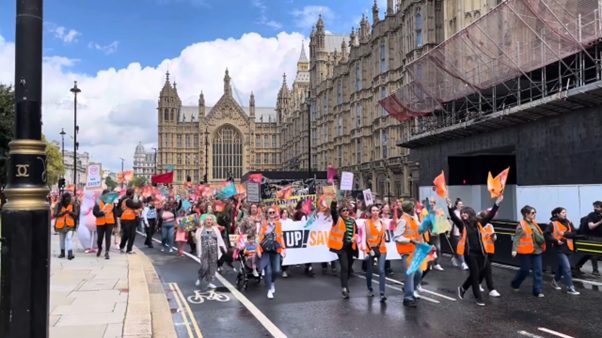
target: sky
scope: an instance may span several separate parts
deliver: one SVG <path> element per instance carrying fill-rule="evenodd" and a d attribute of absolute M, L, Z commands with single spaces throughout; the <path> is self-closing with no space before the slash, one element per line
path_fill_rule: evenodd
<path fill-rule="evenodd" d="M 49 140 L 60 141 L 60 128 L 66 128 L 65 148 L 73 148 L 73 94 L 69 91 L 75 80 L 82 91 L 78 96 L 78 116 L 80 152 L 89 152 L 92 161 L 101 162 L 106 170 L 120 171 L 122 157 L 126 159 L 125 168 L 132 168 L 135 146 L 141 141 L 148 152 L 157 144 L 157 104 L 159 92 L 165 81 L 166 70 L 170 72 L 170 79 L 177 82 L 178 91 L 184 105 L 195 105 L 202 90 L 208 107 L 212 105 L 222 96 L 224 71 L 228 67 L 234 88 L 246 107 L 251 90 L 255 94 L 257 106 L 274 107 L 283 72 L 293 79 L 302 44 L 307 48 L 311 29 L 321 14 L 327 31 L 337 34 L 349 34 L 352 27 L 358 27 L 362 13 L 371 16 L 372 0 L 132 0 L 53 0 L 44 2 L 43 58 L 43 131 Z M 0 0 L 0 83 L 12 85 L 14 80 L 16 0 Z M 386 7 L 386 0 L 378 0 L 382 18 Z"/>

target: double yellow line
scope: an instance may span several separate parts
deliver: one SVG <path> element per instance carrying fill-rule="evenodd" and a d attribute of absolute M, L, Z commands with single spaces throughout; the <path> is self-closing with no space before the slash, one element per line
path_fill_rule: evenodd
<path fill-rule="evenodd" d="M 191 310 L 186 299 L 180 289 L 177 283 L 168 283 L 169 287 L 173 294 L 183 319 L 188 333 L 189 337 L 194 337 L 203 338 L 203 336 L 197 322 L 194 317 L 194 315 Z M 194 334 L 192 333 L 194 328 Z"/>

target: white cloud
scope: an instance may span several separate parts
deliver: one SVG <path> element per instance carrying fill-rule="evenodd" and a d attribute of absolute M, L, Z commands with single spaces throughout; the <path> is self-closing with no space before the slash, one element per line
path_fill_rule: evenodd
<path fill-rule="evenodd" d="M 46 23 L 49 30 L 53 35 L 56 38 L 63 41 L 66 44 L 77 42 L 79 37 L 83 34 L 73 29 L 68 29 L 62 26 L 58 26 L 52 23 Z"/>
<path fill-rule="evenodd" d="M 252 5 L 260 10 L 260 16 L 258 22 L 257 20 L 258 23 L 269 27 L 274 29 L 275 30 L 279 30 L 283 27 L 282 23 L 269 19 L 267 15 L 267 7 L 264 2 L 263 0 L 253 0 Z"/>
<path fill-rule="evenodd" d="M 157 136 L 157 114 L 156 110 L 159 93 L 165 81 L 165 72 L 169 70 L 172 80 L 176 79 L 179 95 L 185 105 L 195 105 L 202 89 L 208 106 L 214 105 L 223 93 L 223 80 L 225 68 L 229 69 L 233 84 L 241 96 L 242 105 L 248 105 L 249 94 L 254 91 L 258 106 L 275 106 L 277 93 L 281 85 L 283 71 L 292 77 L 295 71 L 303 36 L 298 33 L 283 33 L 271 38 L 265 38 L 256 33 L 247 33 L 237 39 L 218 40 L 196 43 L 187 47 L 178 55 L 152 67 L 143 67 L 134 61 L 122 69 L 108 68 L 93 74 L 78 73 L 73 69 L 79 60 L 58 56 L 44 57 L 43 78 L 43 131 L 50 140 L 60 140 L 59 133 L 62 127 L 71 135 L 73 127 L 73 95 L 69 90 L 76 79 L 82 92 L 78 95 L 78 117 L 80 150 L 89 152 L 93 160 L 102 162 L 105 167 L 114 170 L 120 169 L 120 156 L 126 159 L 126 166 L 131 166 L 135 147 L 140 140 L 150 152 L 151 147 L 156 146 Z M 0 35 L 0 83 L 12 84 L 14 80 L 14 43 L 8 42 Z M 72 142 L 70 137 L 65 137 L 66 147 L 71 150 Z"/>
<path fill-rule="evenodd" d="M 107 55 L 115 53 L 117 50 L 119 45 L 119 41 L 113 41 L 112 43 L 105 45 L 101 45 L 95 42 L 89 42 L 88 44 L 88 48 L 98 50 L 102 52 Z"/>
<path fill-rule="evenodd" d="M 300 28 L 307 30 L 311 29 L 311 27 L 315 25 L 318 19 L 321 14 L 324 21 L 332 21 L 334 18 L 334 13 L 329 7 L 325 6 L 306 6 L 301 9 L 294 10 L 291 14 L 295 17 L 295 25 Z"/>

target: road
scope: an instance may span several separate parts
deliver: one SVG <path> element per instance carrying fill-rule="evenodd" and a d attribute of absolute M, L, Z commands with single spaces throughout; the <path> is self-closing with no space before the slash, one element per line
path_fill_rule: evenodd
<path fill-rule="evenodd" d="M 466 273 L 452 267 L 447 258 L 442 259 L 445 272 L 433 271 L 426 277 L 423 292 L 417 308 L 407 308 L 402 305 L 402 274 L 398 262 L 392 262 L 395 274 L 387 279 L 387 303 L 380 304 L 378 297 L 368 298 L 366 284 L 359 262 L 355 264 L 355 275 L 350 281 L 351 298 L 345 301 L 341 296 L 338 277 L 330 273 L 322 274 L 319 264 L 314 264 L 315 277 L 304 276 L 302 267 L 291 267 L 289 278 L 276 280 L 275 300 L 267 299 L 264 285 L 251 280 L 247 290 L 237 291 L 235 287 L 236 273 L 229 268 L 222 272 L 215 283 L 218 287 L 213 295 L 206 293 L 201 297 L 195 296 L 195 283 L 198 264 L 191 256 L 178 257 L 173 253 L 162 253 L 157 247 L 149 249 L 144 246 L 142 236 L 137 236 L 136 244 L 152 261 L 159 275 L 170 304 L 179 337 L 268 337 L 272 336 L 305 337 L 569 337 L 602 337 L 602 323 L 597 318 L 602 300 L 601 281 L 574 282 L 581 296 L 571 296 L 550 287 L 551 275 L 546 273 L 544 279 L 544 299 L 531 296 L 531 278 L 527 279 L 518 293 L 509 288 L 514 271 L 511 267 L 494 266 L 494 280 L 502 298 L 492 298 L 485 294 L 486 308 L 475 305 L 470 289 L 462 301 L 457 299 L 456 288 L 466 277 Z"/>

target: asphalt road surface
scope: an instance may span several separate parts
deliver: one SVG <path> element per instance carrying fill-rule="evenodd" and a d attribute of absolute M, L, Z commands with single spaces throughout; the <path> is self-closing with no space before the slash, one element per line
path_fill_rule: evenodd
<path fill-rule="evenodd" d="M 512 267 L 494 266 L 494 282 L 503 297 L 493 298 L 484 294 L 486 307 L 476 306 L 470 289 L 462 300 L 457 299 L 455 288 L 465 280 L 467 273 L 451 266 L 449 258 L 442 257 L 444 271 L 431 271 L 426 277 L 417 308 L 407 308 L 402 305 L 402 274 L 399 262 L 393 262 L 394 274 L 386 280 L 387 303 L 381 304 L 378 297 L 368 297 L 366 283 L 360 263 L 356 260 L 354 277 L 350 281 L 351 298 L 342 300 L 338 278 L 329 271 L 324 274 L 319 264 L 314 264 L 315 277 L 305 276 L 302 266 L 289 268 L 289 278 L 277 280 L 275 298 L 267 300 L 265 284 L 250 280 L 247 290 L 236 290 L 236 272 L 227 266 L 214 282 L 218 287 L 214 292 L 198 293 L 194 285 L 199 264 L 191 255 L 179 257 L 175 253 L 162 253 L 157 242 L 153 250 L 143 246 L 143 236 L 137 235 L 136 244 L 152 261 L 159 275 L 172 310 L 178 337 L 422 337 L 602 337 L 602 319 L 599 314 L 602 303 L 602 280 L 591 279 L 574 282 L 581 295 L 571 296 L 551 288 L 551 273 L 544 273 L 544 299 L 531 296 L 531 277 L 525 280 L 519 292 L 512 291 L 509 284 L 515 273 Z"/>

